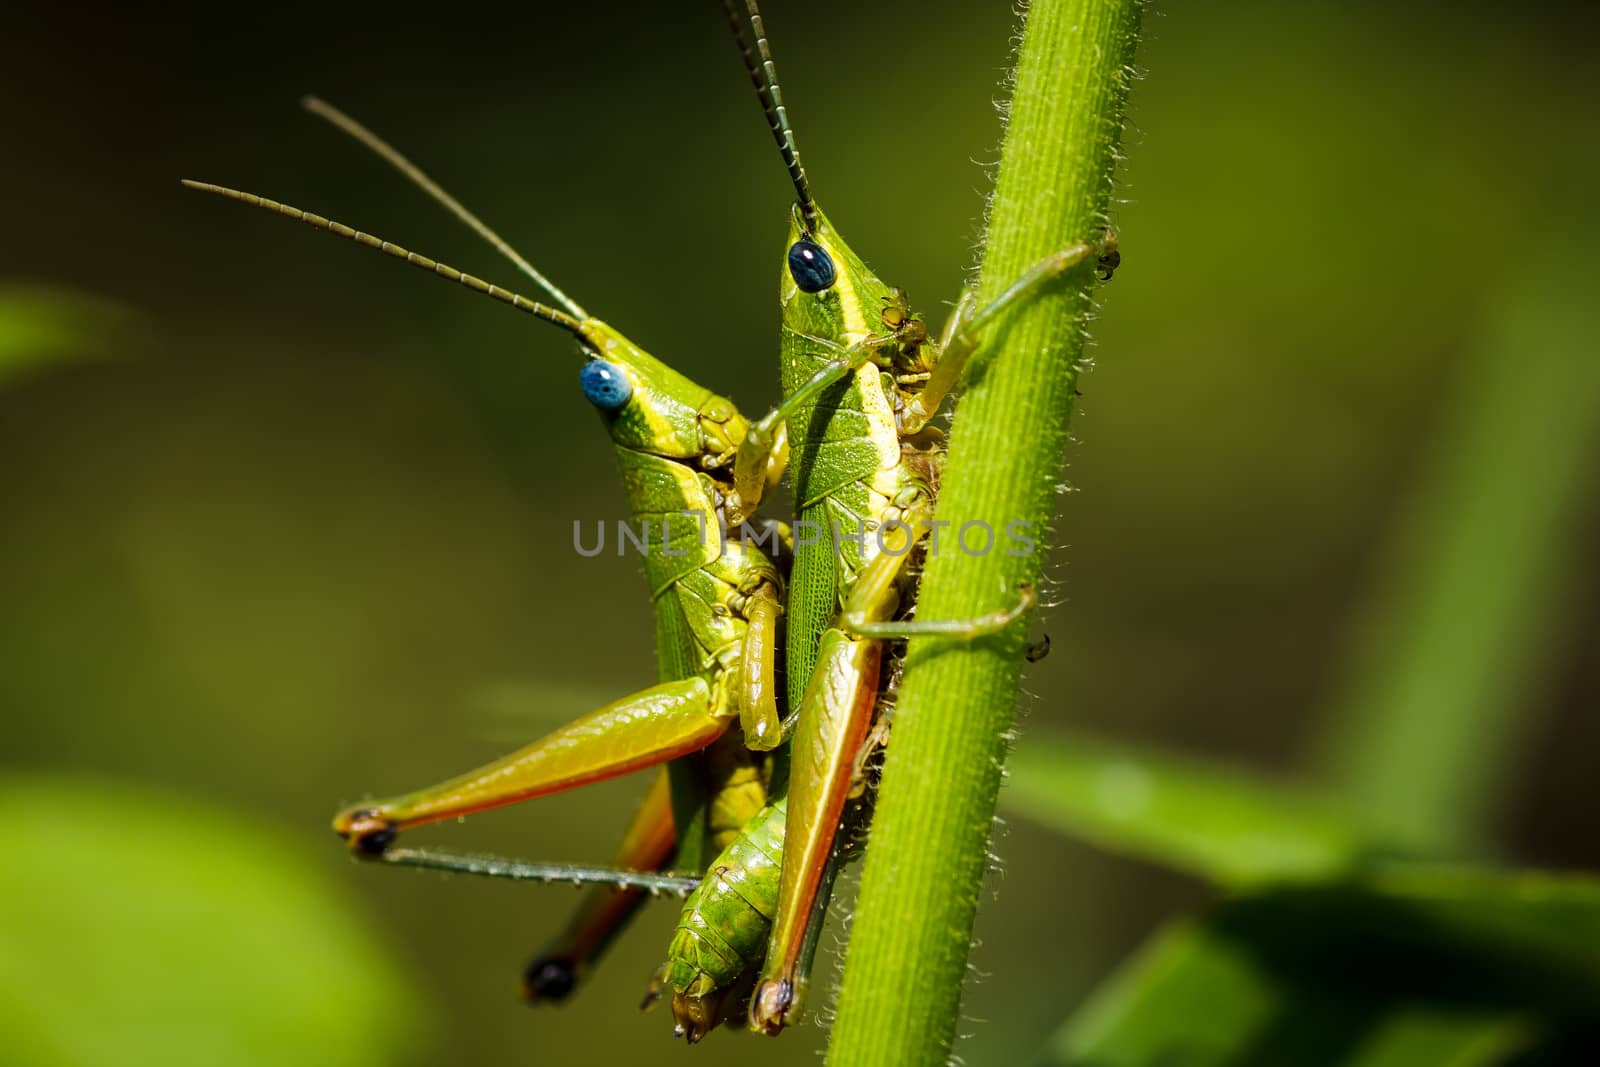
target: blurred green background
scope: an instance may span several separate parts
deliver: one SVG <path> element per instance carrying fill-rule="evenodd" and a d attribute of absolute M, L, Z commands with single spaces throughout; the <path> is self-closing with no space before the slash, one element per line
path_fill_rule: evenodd
<path fill-rule="evenodd" d="M 715 4 L 641 10 L 589 5 L 399 15 L 313 9 L 108 17 L 31 11 L 8 30 L 0 72 L 5 269 L 0 276 L 0 801 L 13 842 L 0 861 L 0 1011 L 18 1063 L 141 1062 L 146 1041 L 172 1063 L 418 1063 L 813 1062 L 825 1031 L 813 1024 L 773 1042 L 723 1031 L 689 1053 L 635 1003 L 666 942 L 673 907 L 651 908 L 571 1005 L 533 1012 L 515 1001 L 516 972 L 576 900 L 567 889 L 479 884 L 352 865 L 325 826 L 339 804 L 432 781 L 488 758 L 654 676 L 650 617 L 636 559 L 576 557 L 570 523 L 622 515 L 611 451 L 576 387 L 577 358 L 559 333 L 305 228 L 179 189 L 180 176 L 236 185 L 320 212 L 504 282 L 516 275 L 380 162 L 296 106 L 315 91 L 394 141 L 598 315 L 753 412 L 775 400 L 775 278 L 789 192 Z M 1546 5 L 1161 4 L 1147 19 L 1116 213 L 1126 263 L 1107 293 L 1065 475 L 1048 658 L 1029 671 L 1020 738 L 1068 725 L 1327 784 L 1403 832 L 1524 865 L 1600 867 L 1596 536 L 1600 411 L 1592 295 L 1600 227 L 1593 16 Z M 873 267 L 937 319 L 973 258 L 1014 21 L 1008 4 L 829 2 L 767 11 L 801 145 L 821 202 Z M 1160 918 L 1203 899 L 1199 887 L 1012 822 L 1001 828 L 967 996 L 966 1063 L 1008 1063 L 1027 1053 Z M 603 861 L 640 786 L 626 781 L 417 835 L 534 858 Z"/>

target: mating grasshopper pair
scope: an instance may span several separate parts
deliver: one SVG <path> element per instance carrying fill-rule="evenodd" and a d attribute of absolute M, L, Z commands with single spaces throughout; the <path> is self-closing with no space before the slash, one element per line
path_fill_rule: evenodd
<path fill-rule="evenodd" d="M 749 1016 L 753 1028 L 773 1034 L 797 1020 L 850 798 L 862 795 L 866 757 L 884 738 L 885 643 L 921 633 L 970 638 L 1004 629 L 1032 608 L 1032 590 L 1019 589 L 1012 609 L 971 620 L 911 620 L 916 580 L 910 561 L 932 528 L 944 435 L 930 424 L 995 314 L 1091 260 L 1108 274 L 1117 261 L 1110 241 L 1083 242 L 1044 261 L 985 309 L 964 297 L 940 339 L 932 339 L 901 293 L 879 282 L 832 228 L 811 195 L 782 100 L 768 42 L 754 0 L 740 13 L 726 0 L 725 9 L 797 194 L 780 282 L 782 403 L 752 425 L 729 401 L 687 380 L 584 310 L 394 150 L 326 104 L 307 105 L 368 144 L 514 261 L 553 302 L 539 303 L 318 215 L 216 185 L 185 184 L 272 210 L 394 256 L 550 322 L 573 335 L 585 354 L 580 383 L 613 438 L 634 518 L 660 527 L 665 535 L 645 557 L 656 613 L 660 684 L 591 713 L 515 753 L 440 785 L 341 812 L 334 827 L 358 853 L 393 861 L 525 877 L 551 871 L 393 847 L 398 832 L 671 762 L 671 785 L 657 777 L 615 861 L 643 873 L 673 866 L 706 872 L 689 899 L 659 981 L 671 991 L 677 1032 L 693 1042 L 723 1018 L 727 992 L 753 979 Z M 555 946 L 528 968 L 526 987 L 534 1000 L 564 996 L 650 888 L 682 888 L 682 878 L 594 874 L 629 889 L 588 900 Z M 779 564 L 741 538 L 704 535 L 745 525 L 784 467 L 786 452 L 799 520 L 835 536 L 797 545 L 787 596 Z M 773 689 L 780 613 L 787 610 L 785 701 Z"/>

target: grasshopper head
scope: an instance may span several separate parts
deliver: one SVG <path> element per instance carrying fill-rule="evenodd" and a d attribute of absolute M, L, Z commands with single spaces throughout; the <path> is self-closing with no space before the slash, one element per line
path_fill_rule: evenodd
<path fill-rule="evenodd" d="M 780 279 L 780 299 L 784 328 L 799 334 L 850 343 L 885 331 L 884 309 L 892 303 L 891 290 L 872 273 L 831 226 L 824 215 L 813 206 L 810 226 L 798 203 L 791 212 L 787 251 Z"/>
<path fill-rule="evenodd" d="M 583 321 L 579 336 L 591 355 L 580 374 L 584 394 L 599 411 L 616 446 L 669 458 L 696 462 L 699 466 L 712 467 L 725 465 L 744 436 L 748 425 L 731 402 L 681 375 L 602 322 L 592 319 Z"/>

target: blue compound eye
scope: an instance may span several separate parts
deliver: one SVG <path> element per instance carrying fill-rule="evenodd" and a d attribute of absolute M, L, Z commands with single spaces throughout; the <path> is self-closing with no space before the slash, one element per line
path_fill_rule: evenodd
<path fill-rule="evenodd" d="M 598 408 L 607 412 L 616 412 L 628 403 L 633 391 L 632 385 L 625 373 L 616 365 L 597 359 L 586 362 L 581 371 L 580 380 L 585 397 Z"/>
<path fill-rule="evenodd" d="M 790 248 L 787 255 L 788 268 L 799 290 L 809 293 L 819 293 L 829 288 L 835 283 L 836 273 L 834 263 L 824 249 L 810 240 L 801 239 Z"/>

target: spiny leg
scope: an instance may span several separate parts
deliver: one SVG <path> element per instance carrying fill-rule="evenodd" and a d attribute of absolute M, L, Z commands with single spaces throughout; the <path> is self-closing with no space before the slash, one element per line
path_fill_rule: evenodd
<path fill-rule="evenodd" d="M 525 967 L 522 982 L 523 997 L 530 1003 L 555 1002 L 568 998 L 585 972 L 600 956 L 647 899 L 643 889 L 618 890 L 598 887 L 590 890 L 561 933 Z M 663 870 L 671 861 L 676 843 L 669 784 L 664 768 L 655 776 L 612 861 L 614 867 L 643 871 Z"/>
<path fill-rule="evenodd" d="M 1120 262 L 1115 235 L 1109 232 L 1100 241 L 1081 242 L 1056 251 L 1035 264 L 988 305 L 978 308 L 964 295 L 943 334 L 944 339 L 938 359 L 925 386 L 908 404 L 902 423 L 903 432 L 912 433 L 924 427 L 960 380 L 972 356 L 980 345 L 982 330 L 1003 312 L 1034 299 L 1053 282 L 1092 258 L 1105 280 Z"/>
<path fill-rule="evenodd" d="M 546 884 L 600 885 L 622 890 L 639 889 L 654 895 L 667 894 L 687 896 L 700 885 L 702 879 L 671 873 L 644 872 L 570 864 L 530 862 L 483 853 L 451 849 L 395 847 L 371 858 L 386 865 L 500 880 Z"/>
<path fill-rule="evenodd" d="M 446 782 L 391 799 L 351 807 L 334 818 L 333 829 L 360 853 L 381 854 L 401 831 L 432 822 L 450 819 L 612 778 L 702 749 L 725 731 L 733 714 L 714 705 L 711 687 L 703 677 L 658 685 L 585 715 L 518 751 Z"/>

